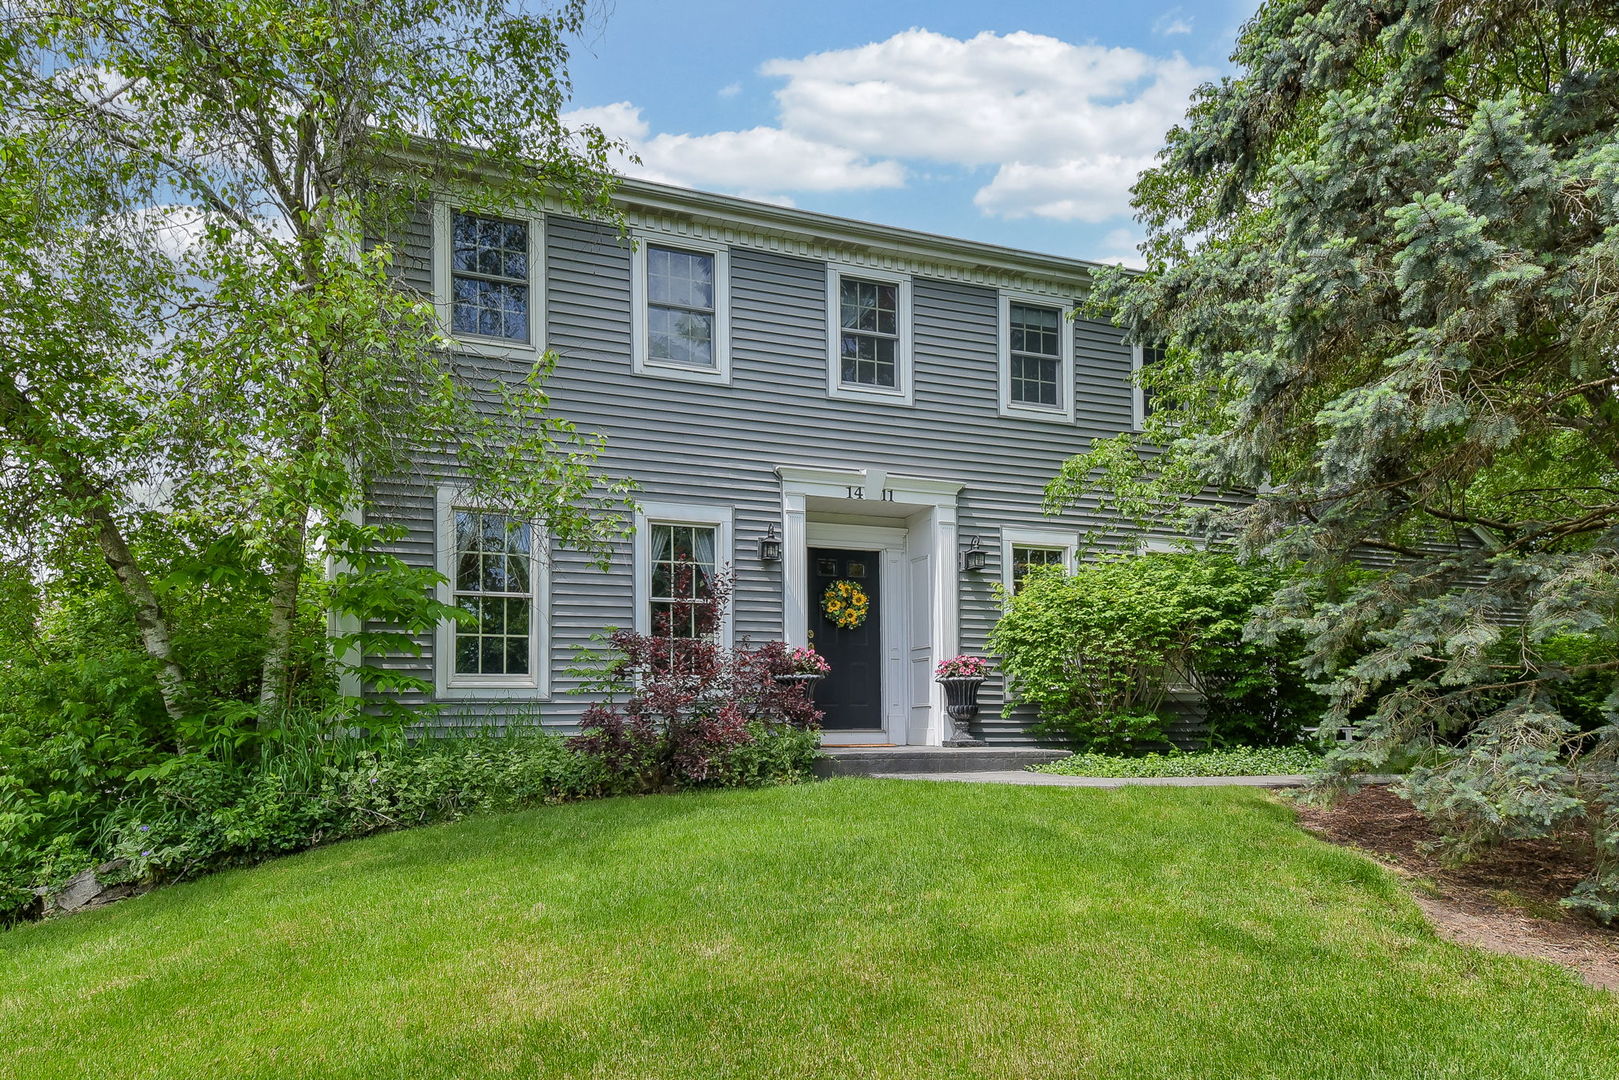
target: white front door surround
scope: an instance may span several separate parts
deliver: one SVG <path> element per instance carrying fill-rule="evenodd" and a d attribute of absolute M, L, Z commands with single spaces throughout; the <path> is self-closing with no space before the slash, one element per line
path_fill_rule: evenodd
<path fill-rule="evenodd" d="M 961 482 L 890 474 L 882 470 L 780 465 L 775 470 L 782 484 L 784 584 L 784 639 L 791 645 L 807 644 L 808 616 L 816 599 L 808 595 L 808 547 L 821 545 L 881 550 L 886 616 L 883 624 L 884 728 L 880 733 L 829 733 L 827 743 L 878 742 L 940 746 L 951 729 L 945 715 L 942 690 L 931 677 L 938 660 L 957 654 L 959 637 L 956 508 Z"/>

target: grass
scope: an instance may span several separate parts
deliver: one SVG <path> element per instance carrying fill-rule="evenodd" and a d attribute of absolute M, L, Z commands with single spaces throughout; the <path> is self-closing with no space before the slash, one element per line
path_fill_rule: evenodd
<path fill-rule="evenodd" d="M 160 891 L 107 909 L 0 934 L 0 1077 L 190 1078 L 797 1077 L 1396 1078 L 1603 1078 L 1619 1075 L 1619 1001 L 1548 965 L 1461 949 L 1438 941 L 1394 880 L 1364 858 L 1306 836 L 1283 807 L 1250 789 L 1077 789 L 848 780 L 803 787 L 573 804 L 354 841 Z"/>
<path fill-rule="evenodd" d="M 1320 753 L 1307 746 L 1253 748 L 1243 747 L 1192 752 L 1152 753 L 1134 756 L 1082 752 L 1054 762 L 1030 766 L 1031 771 L 1071 776 L 1134 778 L 1167 777 L 1203 777 L 1261 775 L 1287 775 L 1307 773 L 1320 766 Z"/>

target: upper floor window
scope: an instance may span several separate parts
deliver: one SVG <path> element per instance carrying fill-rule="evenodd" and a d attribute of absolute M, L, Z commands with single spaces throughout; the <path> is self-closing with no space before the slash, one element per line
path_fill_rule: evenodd
<path fill-rule="evenodd" d="M 504 216 L 459 209 L 440 202 L 434 212 L 434 272 L 435 296 L 445 331 L 470 351 L 534 351 L 540 338 L 541 220 L 518 214 Z"/>
<path fill-rule="evenodd" d="M 705 381 L 729 380 L 728 303 L 729 252 L 726 247 L 683 237 L 676 238 L 638 231 L 633 259 L 633 348 L 635 371 Z"/>
<path fill-rule="evenodd" d="M 443 577 L 439 597 L 466 613 L 464 618 L 445 620 L 436 636 L 437 689 L 441 697 L 469 696 L 495 688 L 544 692 L 545 576 L 533 526 L 506 513 L 463 504 L 458 490 L 446 487 L 439 490 L 438 568 Z"/>
<path fill-rule="evenodd" d="M 898 380 L 898 290 L 895 284 L 845 277 L 840 280 L 839 306 L 840 314 L 840 379 L 843 384 L 895 388 Z"/>
<path fill-rule="evenodd" d="M 1063 306 L 1048 299 L 1004 293 L 1000 297 L 1000 401 L 1002 413 L 1046 419 L 1072 419 L 1073 333 L 1066 325 Z"/>
<path fill-rule="evenodd" d="M 1139 430 L 1154 410 L 1154 393 L 1153 388 L 1141 385 L 1141 375 L 1150 365 L 1158 363 L 1164 359 L 1166 350 L 1162 345 L 1134 345 L 1132 352 L 1134 427 Z"/>
<path fill-rule="evenodd" d="M 530 277 L 528 227 L 526 223 L 485 217 L 458 211 L 453 214 L 451 237 L 451 333 L 526 343 L 530 341 Z"/>
<path fill-rule="evenodd" d="M 835 396 L 874 394 L 910 400 L 911 302 L 909 277 L 861 268 L 830 267 L 829 272 L 829 391 Z"/>

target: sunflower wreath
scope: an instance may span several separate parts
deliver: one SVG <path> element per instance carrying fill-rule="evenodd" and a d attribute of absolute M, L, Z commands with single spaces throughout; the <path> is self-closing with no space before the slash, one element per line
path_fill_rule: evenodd
<path fill-rule="evenodd" d="M 854 629 L 863 624 L 869 612 L 870 598 L 856 582 L 848 580 L 838 580 L 828 585 L 822 596 L 822 610 L 829 620 L 840 629 Z"/>

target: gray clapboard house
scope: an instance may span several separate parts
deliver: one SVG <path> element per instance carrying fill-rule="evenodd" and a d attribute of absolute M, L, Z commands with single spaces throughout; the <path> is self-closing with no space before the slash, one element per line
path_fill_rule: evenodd
<path fill-rule="evenodd" d="M 493 219 L 441 201 L 412 222 L 399 254 L 407 285 L 435 299 L 464 364 L 485 377 L 521 378 L 544 347 L 561 357 L 549 385 L 555 411 L 607 439 L 603 470 L 640 483 L 635 533 L 606 571 L 464 501 L 454 460 L 425 461 L 414 476 L 379 488 L 369 517 L 406 526 L 404 554 L 445 574 L 444 596 L 481 612 L 478 627 L 443 624 L 418 656 L 388 660 L 431 681 L 441 717 L 520 715 L 568 729 L 587 703 L 568 674 L 578 648 L 606 626 L 652 628 L 680 580 L 730 570 L 736 582 L 726 641 L 813 643 L 835 666 L 819 693 L 827 744 L 939 744 L 951 730 L 932 671 L 942 658 L 981 650 L 1000 609 L 994 586 L 1010 587 L 1026 564 L 1073 561 L 1081 533 L 1107 523 L 1081 508 L 1054 519 L 1041 513 L 1042 487 L 1069 454 L 1139 423 L 1143 403 L 1131 377 L 1143 359 L 1110 324 L 1065 316 L 1085 292 L 1094 264 L 631 180 L 617 195 L 635 239 L 627 244 L 615 228 L 545 208 Z M 822 614 L 821 591 L 832 580 L 856 580 L 873 600 L 864 626 L 840 631 Z M 990 681 L 978 730 L 991 744 L 1029 743 L 1029 718 L 999 718 L 999 680 Z"/>

